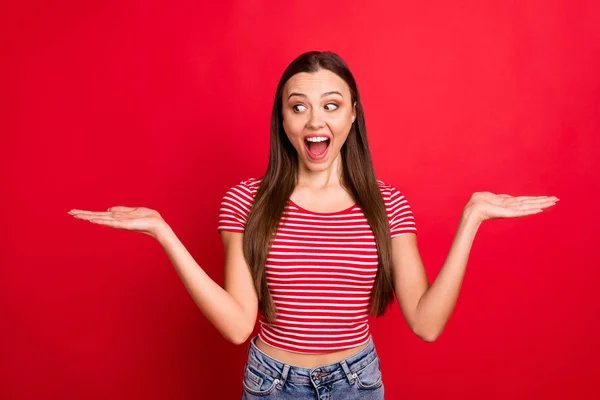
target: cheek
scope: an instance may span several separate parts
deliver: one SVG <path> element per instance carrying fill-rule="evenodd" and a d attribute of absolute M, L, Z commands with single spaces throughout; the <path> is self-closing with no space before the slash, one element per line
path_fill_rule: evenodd
<path fill-rule="evenodd" d="M 347 124 L 340 125 L 338 128 L 337 126 L 334 134 L 336 139 L 335 144 L 336 147 L 341 148 L 345 142 L 346 142 L 352 128 L 351 124 L 347 123 Z"/>
<path fill-rule="evenodd" d="M 348 135 L 349 132 L 352 126 L 352 124 L 351 119 L 346 118 L 344 117 L 345 118 L 341 118 L 334 120 L 336 121 L 331 121 L 330 127 L 334 132 L 336 134 L 339 136 L 343 136 Z"/>
<path fill-rule="evenodd" d="M 299 136 L 302 134 L 303 125 L 302 121 L 299 121 L 299 118 L 285 118 L 284 116 L 283 123 L 283 127 L 289 138 Z"/>
<path fill-rule="evenodd" d="M 292 145 L 294 148 L 298 149 L 300 135 L 298 133 L 297 129 L 295 130 L 292 124 L 290 124 L 288 120 L 287 122 L 284 118 L 283 125 L 283 127 L 285 134 Z"/>
<path fill-rule="evenodd" d="M 351 125 L 352 121 L 352 114 L 349 112 L 341 112 L 334 115 L 332 115 L 332 117 L 329 122 L 338 129 L 342 129 Z"/>

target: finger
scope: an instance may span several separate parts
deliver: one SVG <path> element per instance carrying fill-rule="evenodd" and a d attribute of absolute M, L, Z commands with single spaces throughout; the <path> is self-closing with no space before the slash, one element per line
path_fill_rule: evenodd
<path fill-rule="evenodd" d="M 88 221 L 95 224 L 97 224 L 107 226 L 115 228 L 123 228 L 124 226 L 122 222 L 122 221 L 114 219 L 106 218 L 93 218 Z"/>
<path fill-rule="evenodd" d="M 552 198 L 541 198 L 539 199 L 535 199 L 525 200 L 520 204 L 538 204 L 536 205 L 543 204 L 555 204 L 557 200 L 555 200 Z"/>
<path fill-rule="evenodd" d="M 109 212 L 128 211 L 132 211 L 136 209 L 135 207 L 117 206 L 112 206 L 114 207 L 109 207 L 108 210 Z"/>
<path fill-rule="evenodd" d="M 526 210 L 516 210 L 515 213 L 514 217 L 523 217 L 525 216 L 537 214 L 543 212 L 543 210 L 539 208 L 534 208 L 536 209 Z"/>
<path fill-rule="evenodd" d="M 79 213 L 97 213 L 101 211 L 82 210 L 78 209 L 73 209 L 68 212 L 74 214 Z M 106 213 L 108 212 L 103 212 Z"/>
<path fill-rule="evenodd" d="M 549 199 L 558 200 L 558 198 L 554 196 L 518 196 L 514 198 L 519 201 L 538 200 Z"/>
<path fill-rule="evenodd" d="M 547 201 L 558 201 L 559 199 L 553 196 L 517 196 L 517 197 L 506 194 L 498 194 L 497 196 L 503 199 L 504 202 L 510 202 L 509 204 L 516 202 L 520 204 L 525 202 L 536 201 L 540 202 Z"/>
<path fill-rule="evenodd" d="M 520 211 L 527 211 L 546 208 L 547 208 L 556 204 L 552 201 L 547 201 L 545 202 L 536 202 L 522 203 L 509 207 L 513 210 Z"/>
<path fill-rule="evenodd" d="M 540 204 L 534 205 L 529 205 L 520 209 L 522 211 L 527 211 L 539 209 L 546 209 L 555 205 L 555 203 L 544 203 Z"/>
<path fill-rule="evenodd" d="M 71 214 L 75 217 L 83 217 L 87 218 L 92 217 L 104 217 L 109 216 L 112 214 L 109 212 L 102 212 L 82 211 L 78 211 L 80 212 L 75 212 Z"/>
<path fill-rule="evenodd" d="M 520 204 L 520 207 L 523 208 L 527 209 L 534 208 L 547 208 L 555 205 L 557 201 L 553 200 L 532 200 Z"/>
<path fill-rule="evenodd" d="M 508 198 L 503 198 L 502 203 L 504 207 L 513 208 L 521 208 L 522 206 L 535 205 L 540 206 L 538 205 L 544 204 L 551 205 L 555 204 L 558 200 L 553 197 L 541 196 L 543 197 L 534 197 L 518 196 L 520 197 Z"/>
<path fill-rule="evenodd" d="M 77 209 L 73 209 L 67 212 L 70 214 L 74 214 L 83 213 L 91 212 L 93 211 L 85 210 Z"/>
<path fill-rule="evenodd" d="M 525 216 L 537 214 L 543 212 L 543 209 L 532 209 L 534 210 L 530 210 L 523 212 L 522 216 Z"/>

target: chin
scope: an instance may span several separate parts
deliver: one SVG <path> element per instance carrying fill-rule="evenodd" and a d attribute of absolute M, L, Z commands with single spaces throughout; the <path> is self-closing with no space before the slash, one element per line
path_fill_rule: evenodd
<path fill-rule="evenodd" d="M 304 155 L 301 160 L 304 165 L 306 169 L 312 172 L 320 172 L 325 171 L 331 168 L 335 160 L 339 157 L 339 153 L 332 157 L 330 153 L 325 159 L 318 161 L 311 160 L 308 156 Z"/>
<path fill-rule="evenodd" d="M 319 164 L 309 163 L 310 164 L 305 164 L 306 168 L 312 172 L 321 172 L 330 169 L 331 165 L 331 163 L 323 163 Z"/>

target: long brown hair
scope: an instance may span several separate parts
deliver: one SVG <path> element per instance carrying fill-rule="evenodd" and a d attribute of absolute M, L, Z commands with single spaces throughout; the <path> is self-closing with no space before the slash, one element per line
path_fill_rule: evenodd
<path fill-rule="evenodd" d="M 268 166 L 254 199 L 253 205 L 247 219 L 244 238 L 244 255 L 251 269 L 254 285 L 258 295 L 259 309 L 267 321 L 272 323 L 276 316 L 276 308 L 267 286 L 266 271 L 266 259 L 285 207 L 296 185 L 297 180 L 298 160 L 297 152 L 288 139 L 283 128 L 282 105 L 282 94 L 285 83 L 294 75 L 301 72 L 313 73 L 321 69 L 327 69 L 342 78 L 349 86 L 352 99 L 351 104 L 356 103 L 356 119 L 352 125 L 348 136 L 340 151 L 343 165 L 342 184 L 362 210 L 373 232 L 377 245 L 379 261 L 376 277 L 370 300 L 371 315 L 378 316 L 382 315 L 393 298 L 393 275 L 391 259 L 391 244 L 389 222 L 384 202 L 376 178 L 368 145 L 364 114 L 356 82 L 346 63 L 336 53 L 311 51 L 300 55 L 286 68 L 277 86 L 271 118 L 270 139 L 270 156 Z"/>

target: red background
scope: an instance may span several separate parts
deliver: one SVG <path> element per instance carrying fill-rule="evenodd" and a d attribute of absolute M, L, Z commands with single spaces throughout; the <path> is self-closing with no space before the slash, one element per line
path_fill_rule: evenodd
<path fill-rule="evenodd" d="M 398 187 L 410 199 L 419 229 L 419 246 L 430 281 L 437 275 L 446 257 L 462 209 L 472 192 L 485 190 L 516 195 L 556 195 L 562 200 L 551 210 L 528 218 L 488 221 L 482 225 L 475 240 L 457 307 L 442 336 L 435 343 L 425 343 L 410 332 L 396 304 L 371 326 L 380 357 L 388 399 L 586 399 L 599 397 L 600 357 L 598 216 L 600 135 L 600 12 L 596 1 L 527 2 L 434 1 L 420 2 L 243 2 L 12 1 L 1 6 L 2 49 L 0 103 L 2 186 L 0 276 L 0 399 L 160 399 L 239 398 L 247 347 L 227 343 L 197 309 L 159 245 L 148 236 L 99 226 L 72 218 L 66 212 L 72 208 L 102 210 L 114 205 L 141 205 L 159 210 L 203 268 L 221 283 L 223 252 L 216 226 L 220 198 L 232 184 L 263 173 L 267 164 L 269 119 L 277 80 L 289 62 L 305 50 L 330 50 L 342 55 L 355 75 L 363 98 L 371 147 L 378 177 Z"/>

